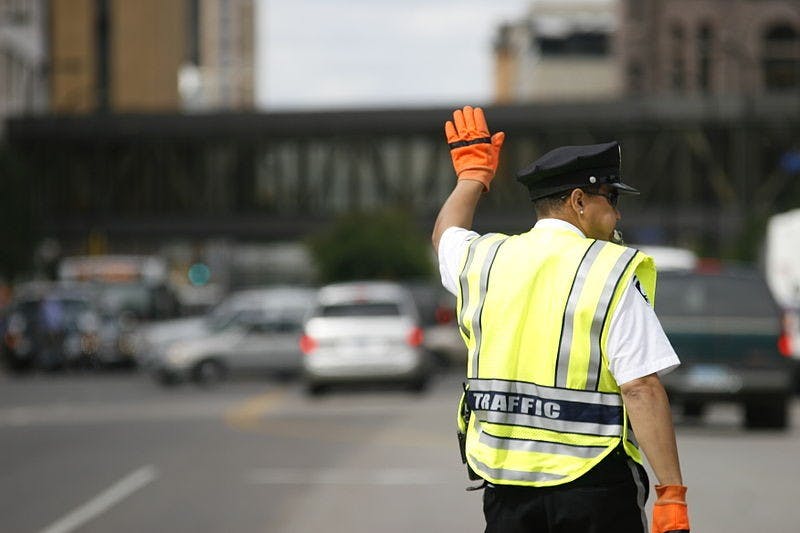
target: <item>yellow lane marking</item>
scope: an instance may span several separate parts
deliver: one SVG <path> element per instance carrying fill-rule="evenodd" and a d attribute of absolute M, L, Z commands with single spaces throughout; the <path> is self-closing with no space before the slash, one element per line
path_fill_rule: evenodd
<path fill-rule="evenodd" d="M 286 391 L 283 389 L 272 391 L 250 398 L 235 406 L 226 412 L 224 419 L 227 425 L 235 429 L 246 431 L 254 431 L 261 427 L 261 418 L 271 410 L 279 406 L 281 402 L 286 396 Z"/>
<path fill-rule="evenodd" d="M 279 389 L 249 398 L 231 408 L 225 413 L 224 420 L 227 425 L 236 430 L 263 435 L 284 438 L 309 439 L 342 443 L 351 442 L 362 443 L 367 441 L 386 446 L 413 447 L 421 447 L 425 448 L 451 446 L 453 440 L 438 432 L 434 434 L 411 429 L 393 428 L 367 429 L 350 425 L 343 421 L 316 421 L 312 423 L 287 419 L 269 422 L 263 419 L 279 407 L 287 397 L 287 389 Z"/>
<path fill-rule="evenodd" d="M 240 422 L 234 422 L 229 418 L 229 424 L 238 429 L 266 436 L 343 443 L 359 443 L 370 442 L 386 446 L 410 447 L 415 448 L 450 447 L 455 439 L 450 439 L 439 433 L 426 433 L 411 429 L 405 430 L 398 428 L 379 429 L 375 430 L 355 427 L 344 423 L 292 421 L 283 419 L 277 422 L 267 424 L 257 418 L 246 418 Z"/>

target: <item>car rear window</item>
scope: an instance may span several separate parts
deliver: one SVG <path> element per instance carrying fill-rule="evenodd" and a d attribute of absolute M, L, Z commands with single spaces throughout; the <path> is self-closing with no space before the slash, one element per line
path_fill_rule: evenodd
<path fill-rule="evenodd" d="M 655 310 L 659 316 L 667 316 L 768 317 L 777 317 L 778 311 L 766 285 L 760 278 L 697 275 L 671 276 L 659 276 L 656 294 Z"/>
<path fill-rule="evenodd" d="M 401 316 L 401 311 L 399 305 L 392 302 L 361 302 L 357 303 L 350 303 L 330 305 L 324 305 L 319 308 L 316 316 L 329 317 L 377 316 Z"/>

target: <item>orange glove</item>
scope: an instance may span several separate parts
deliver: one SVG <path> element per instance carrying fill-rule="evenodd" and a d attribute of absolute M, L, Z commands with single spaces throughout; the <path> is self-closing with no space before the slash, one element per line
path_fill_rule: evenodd
<path fill-rule="evenodd" d="M 490 136 L 482 108 L 466 106 L 461 110 L 456 110 L 453 114 L 453 121 L 445 122 L 445 134 L 451 150 L 451 156 L 458 180 L 472 180 L 481 182 L 487 192 L 494 177 L 499 161 L 499 153 L 505 137 L 504 132 L 498 132 Z"/>
<path fill-rule="evenodd" d="M 685 498 L 687 487 L 680 485 L 656 485 L 655 489 L 658 497 L 654 504 L 653 510 L 652 533 L 689 533 L 690 528 L 687 510 L 687 506 Z"/>

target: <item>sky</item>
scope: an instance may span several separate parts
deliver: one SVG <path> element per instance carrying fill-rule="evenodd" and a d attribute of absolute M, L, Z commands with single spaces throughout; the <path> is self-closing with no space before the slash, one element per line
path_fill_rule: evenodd
<path fill-rule="evenodd" d="M 531 0 L 257 0 L 257 100 L 259 107 L 269 110 L 360 107 L 375 108 L 444 105 L 486 104 L 493 99 L 493 63 L 492 44 L 500 23 L 522 18 L 526 13 Z"/>

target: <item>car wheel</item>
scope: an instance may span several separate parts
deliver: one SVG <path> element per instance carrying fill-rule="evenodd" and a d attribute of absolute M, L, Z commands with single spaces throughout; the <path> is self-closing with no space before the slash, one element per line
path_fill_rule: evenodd
<path fill-rule="evenodd" d="M 323 394 L 327 389 L 325 385 L 318 383 L 307 383 L 305 387 L 306 393 L 311 396 L 319 396 Z"/>
<path fill-rule="evenodd" d="M 745 405 L 745 427 L 752 429 L 783 429 L 787 427 L 788 419 L 788 399 L 784 396 L 766 397 L 748 401 Z"/>
<path fill-rule="evenodd" d="M 192 372 L 192 377 L 195 382 L 201 385 L 208 386 L 214 385 L 222 381 L 225 377 L 225 369 L 221 362 L 212 359 L 208 359 L 202 361 L 195 366 Z"/>
<path fill-rule="evenodd" d="M 158 384 L 165 387 L 172 387 L 178 384 L 180 380 L 179 380 L 177 376 L 169 372 L 163 371 L 152 372 L 153 377 Z"/>
<path fill-rule="evenodd" d="M 408 383 L 408 389 L 414 392 L 421 393 L 425 391 L 427 387 L 428 383 L 427 379 L 423 377 L 418 377 L 420 378 L 416 378 Z"/>

